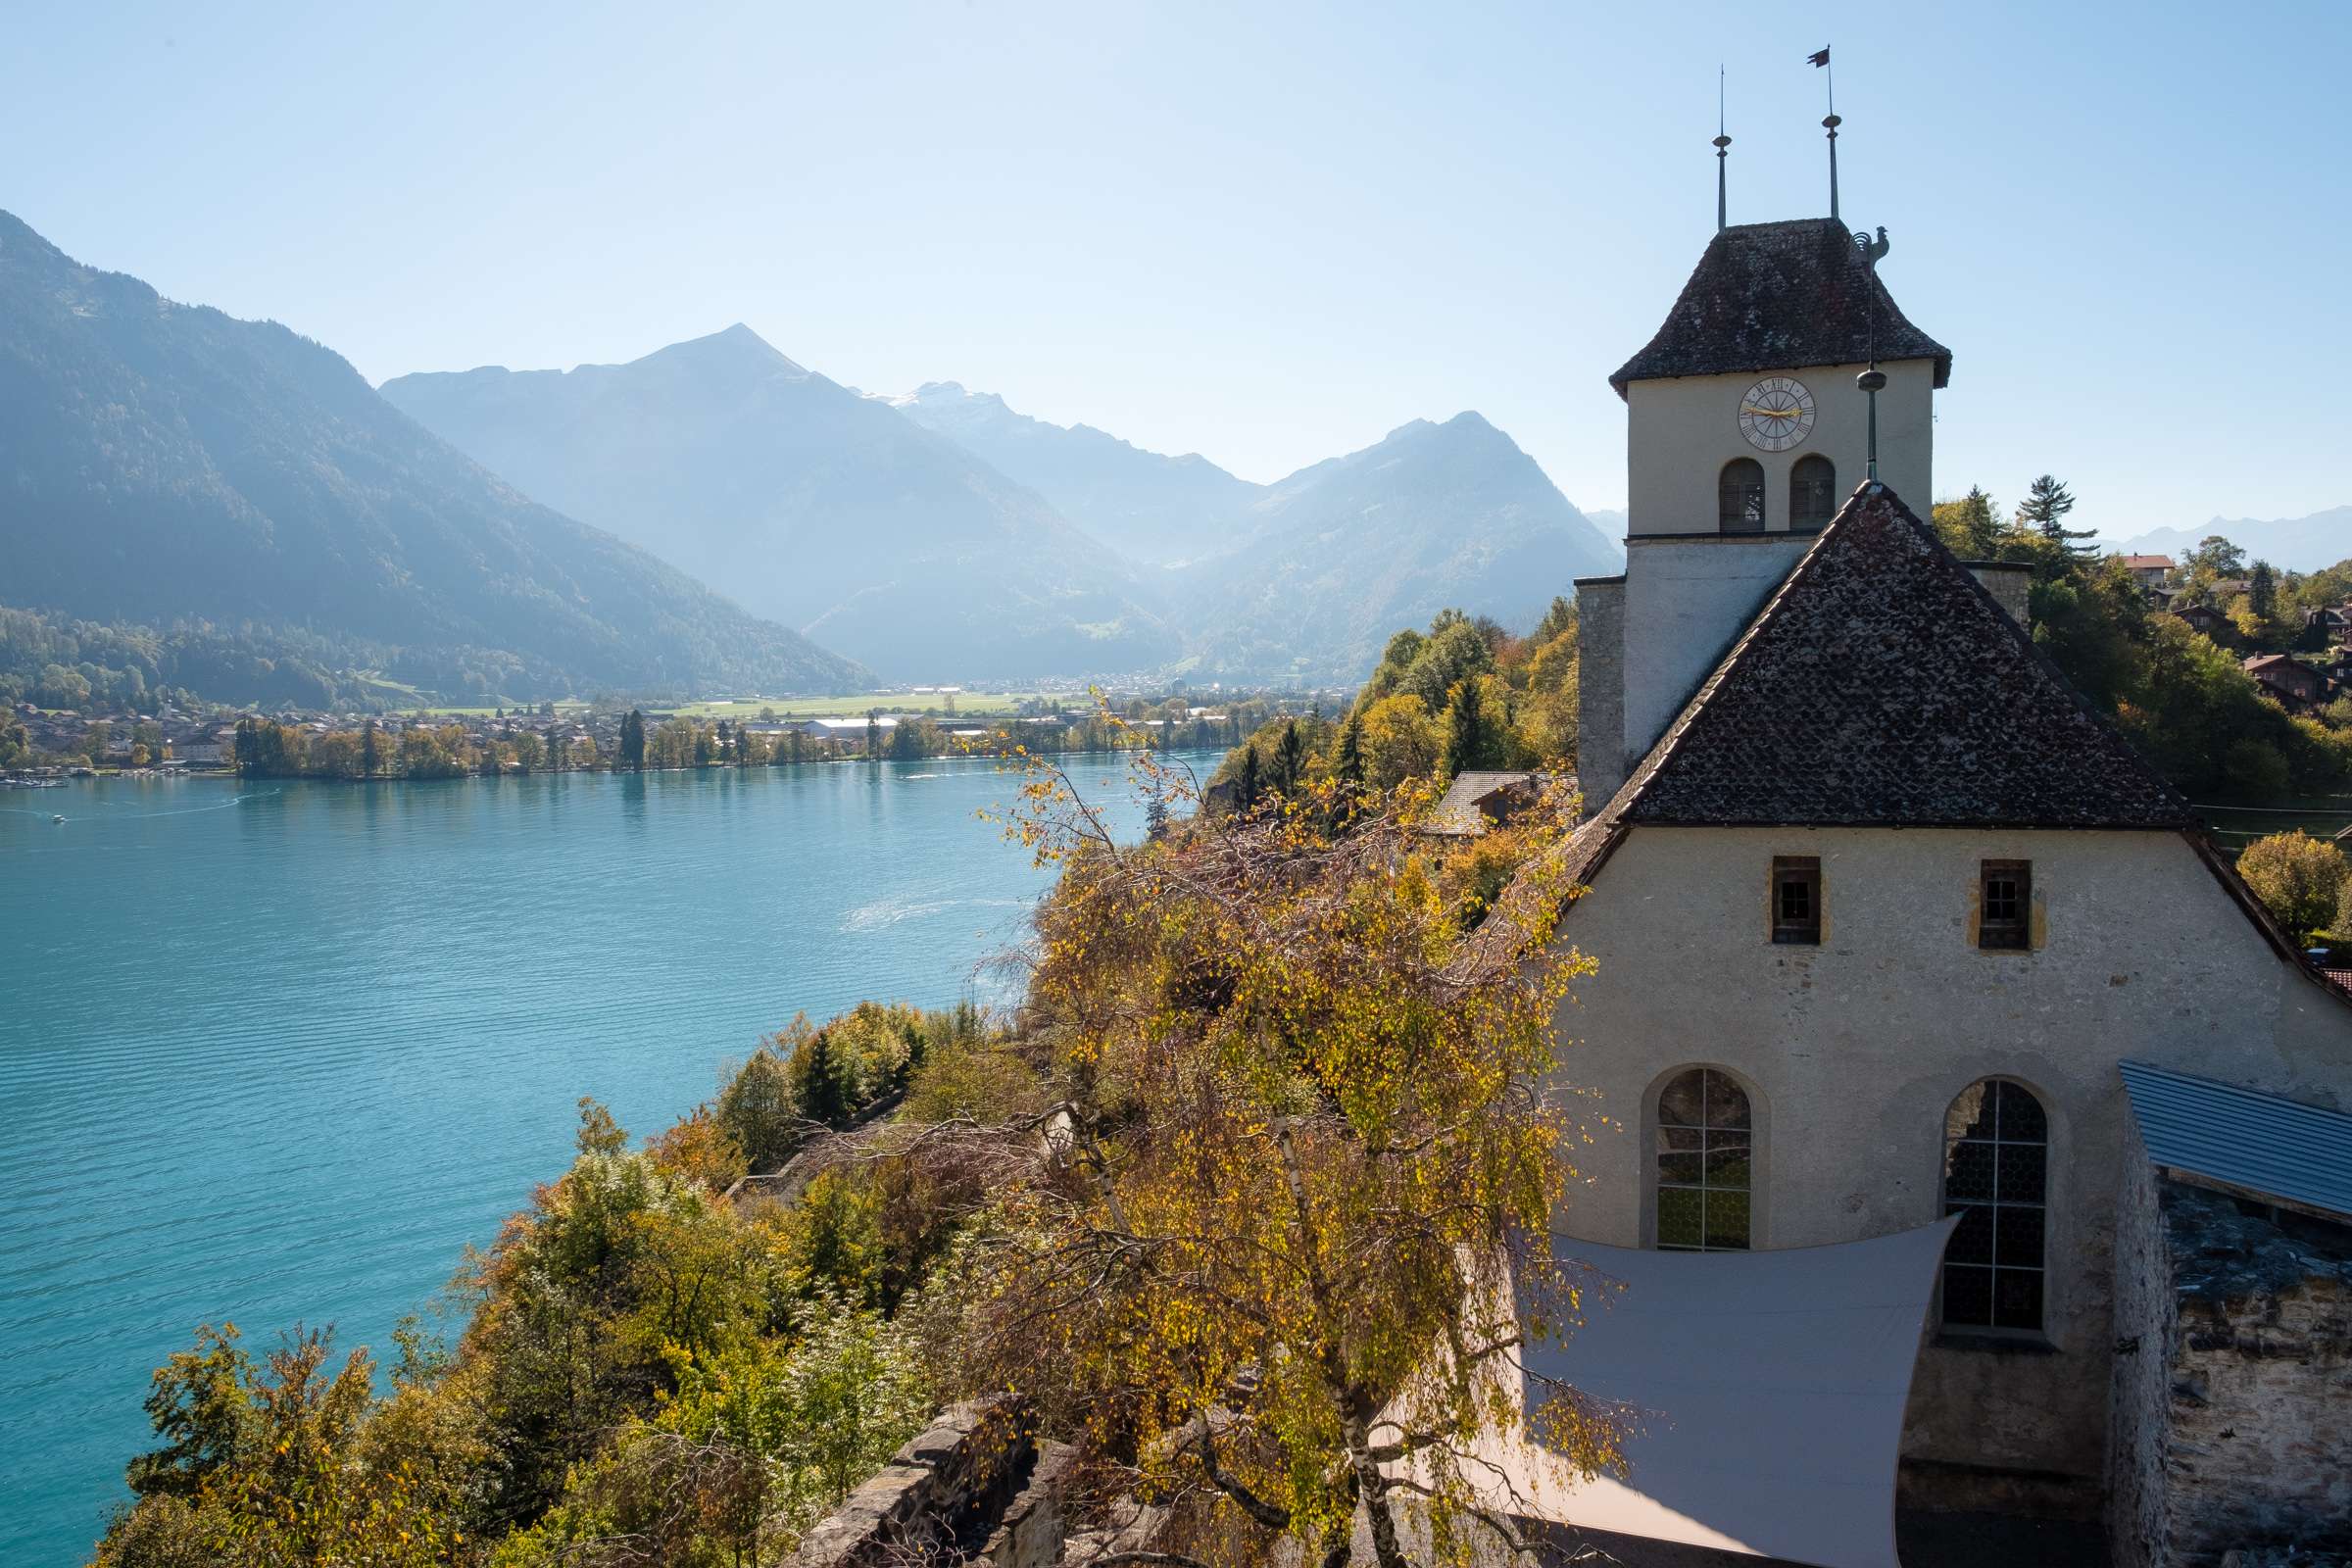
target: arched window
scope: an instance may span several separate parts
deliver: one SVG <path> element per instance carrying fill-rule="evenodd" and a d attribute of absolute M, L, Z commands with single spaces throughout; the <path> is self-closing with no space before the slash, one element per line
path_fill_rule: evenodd
<path fill-rule="evenodd" d="M 2032 1091 L 2006 1080 L 1986 1079 L 1963 1091 L 1948 1109 L 1945 1128 L 1944 1213 L 1964 1216 L 1946 1248 L 1942 1280 L 1942 1322 L 1954 1328 L 2034 1331 L 2042 1327 L 2044 1298 L 2044 1224 L 2048 1159 L 2048 1117 Z"/>
<path fill-rule="evenodd" d="M 1818 454 L 1802 457 L 1793 466 L 1790 473 L 1789 525 L 1792 531 L 1818 531 L 1832 519 L 1836 507 L 1836 471 L 1831 460 Z"/>
<path fill-rule="evenodd" d="M 1765 524 L 1765 477 L 1761 465 L 1753 459 L 1740 458 L 1727 463 L 1721 472 L 1719 492 L 1719 518 L 1721 532 L 1761 532 Z"/>
<path fill-rule="evenodd" d="M 1698 1067 L 1676 1074 L 1660 1091 L 1655 1117 L 1656 1244 L 1661 1250 L 1744 1250 L 1750 1248 L 1752 1121 L 1749 1098 L 1741 1086 L 1721 1069 Z"/>

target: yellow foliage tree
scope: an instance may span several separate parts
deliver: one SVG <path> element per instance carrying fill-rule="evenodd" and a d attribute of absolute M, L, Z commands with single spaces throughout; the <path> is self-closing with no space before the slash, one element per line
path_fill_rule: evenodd
<path fill-rule="evenodd" d="M 1588 1471 L 1615 1461 L 1613 1420 L 1570 1390 L 1551 1386 L 1523 1412 L 1515 1358 L 1523 1345 L 1563 1333 L 1577 1311 L 1578 1280 L 1548 1247 L 1550 1218 L 1570 1180 L 1575 1131 L 1553 1087 L 1556 1007 L 1588 961 L 1548 940 L 1568 889 L 1547 886 L 1546 832 L 1527 829 L 1520 884 L 1471 939 L 1418 855 L 1409 808 L 1374 794 L 1355 814 L 1334 812 L 1328 784 L 1258 814 L 1206 816 L 1145 847 L 1121 846 L 1056 768 L 1035 763 L 1008 830 L 1062 875 L 1044 906 L 1024 1019 L 1042 1104 L 993 1125 L 965 1116 L 868 1134 L 862 1155 L 984 1167 L 999 1220 L 964 1356 L 978 1387 L 1014 1387 L 1041 1401 L 1049 1427 L 1074 1440 L 1106 1493 L 1139 1493 L 1188 1508 L 1198 1528 L 1292 1537 L 1323 1564 L 1343 1563 L 1359 1506 L 1384 1568 L 1402 1568 L 1397 1504 L 1418 1500 L 1440 1557 L 1462 1558 L 1481 1530 L 1516 1539 L 1472 1450 L 1484 1440 L 1525 1429 Z M 1136 763 L 1148 792 L 1166 800 L 1184 788 L 1147 758 Z"/>

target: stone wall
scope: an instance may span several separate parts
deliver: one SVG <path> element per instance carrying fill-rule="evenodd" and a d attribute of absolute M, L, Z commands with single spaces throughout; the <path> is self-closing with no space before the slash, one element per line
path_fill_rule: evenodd
<path fill-rule="evenodd" d="M 1025 1401 L 1008 1396 L 952 1406 L 895 1455 L 890 1464 L 857 1488 L 834 1513 L 811 1529 L 780 1568 L 883 1568 L 914 1560 L 954 1564 L 968 1561 L 995 1544 L 991 1540 L 1026 1487 L 1037 1461 L 1033 1414 Z M 1026 1568 L 1051 1561 L 1032 1530 L 997 1559 L 1005 1568 Z M 1058 1525 L 1054 1528 L 1053 1549 L 1058 1552 Z"/>
<path fill-rule="evenodd" d="M 2241 1553 L 2240 1561 L 2311 1560 L 2311 1551 L 2352 1551 L 2352 1228 L 2291 1215 L 2268 1216 L 2227 1195 L 2162 1179 L 2141 1155 L 2128 1168 L 2119 1208 L 2116 1307 L 2119 1338 L 2111 1409 L 2110 1527 L 2117 1562 L 2128 1568 L 2182 1568 Z"/>
<path fill-rule="evenodd" d="M 1576 584 L 1579 618 L 1579 720 L 1578 774 L 1586 814 L 1596 812 L 1620 787 L 1627 775 L 1623 728 L 1624 679 L 1624 579 L 1585 579 Z"/>

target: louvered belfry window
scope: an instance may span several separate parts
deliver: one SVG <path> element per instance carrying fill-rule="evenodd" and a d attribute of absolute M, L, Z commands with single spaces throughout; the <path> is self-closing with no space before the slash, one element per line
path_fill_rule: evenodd
<path fill-rule="evenodd" d="M 1832 519 L 1837 506 L 1835 466 L 1827 458 L 1815 453 L 1800 459 L 1791 468 L 1789 521 L 1790 530 L 1806 532 L 1818 531 Z"/>
<path fill-rule="evenodd" d="M 1740 458 L 1726 464 L 1720 477 L 1719 500 L 1720 531 L 1727 533 L 1763 531 L 1765 524 L 1765 476 L 1761 465 L 1753 459 Z"/>

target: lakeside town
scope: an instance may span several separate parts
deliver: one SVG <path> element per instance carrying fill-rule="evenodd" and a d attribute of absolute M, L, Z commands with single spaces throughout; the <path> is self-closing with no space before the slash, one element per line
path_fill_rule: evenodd
<path fill-rule="evenodd" d="M 1172 748 L 1228 749 L 1280 714 L 1309 712 L 1344 694 L 1210 694 L 1224 699 L 1206 704 L 1186 696 L 1034 695 L 969 698 L 956 686 L 915 687 L 902 694 L 874 694 L 873 706 L 858 713 L 795 713 L 790 699 L 718 699 L 683 706 L 552 703 L 476 710 L 395 713 L 287 710 L 269 712 L 161 700 L 150 709 L 111 711 L 18 703 L 0 732 L 0 785 L 33 788 L 76 777 L 221 773 L 370 779 L 783 763 L 859 759 L 914 759 L 1023 748 L 1034 753 L 1086 752 L 1143 744 Z"/>

